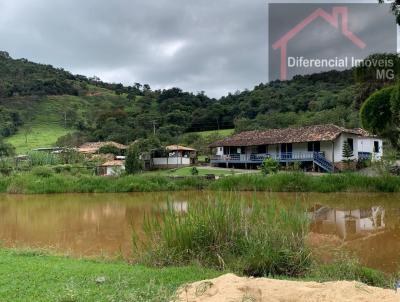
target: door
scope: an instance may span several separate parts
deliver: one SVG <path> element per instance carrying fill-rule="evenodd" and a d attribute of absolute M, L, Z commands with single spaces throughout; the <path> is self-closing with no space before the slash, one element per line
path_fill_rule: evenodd
<path fill-rule="evenodd" d="M 292 158 L 292 154 L 293 148 L 291 143 L 283 143 L 285 144 L 281 144 L 281 158 L 286 159 L 290 159 Z"/>

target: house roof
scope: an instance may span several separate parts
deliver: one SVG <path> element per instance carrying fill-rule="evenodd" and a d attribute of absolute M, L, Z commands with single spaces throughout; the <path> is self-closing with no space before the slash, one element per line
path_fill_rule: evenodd
<path fill-rule="evenodd" d="M 102 164 L 101 167 L 107 167 L 120 166 L 124 166 L 125 164 L 126 163 L 122 160 L 110 160 L 112 161 L 108 161 Z"/>
<path fill-rule="evenodd" d="M 246 131 L 215 142 L 209 145 L 209 147 L 238 146 L 265 145 L 269 144 L 290 143 L 295 143 L 317 141 L 334 141 L 340 134 L 345 133 L 366 137 L 372 136 L 366 131 L 362 129 L 348 129 L 331 124 L 326 125 L 319 125 L 297 128 L 271 129 L 260 131 Z"/>
<path fill-rule="evenodd" d="M 191 148 L 179 145 L 168 145 L 170 146 L 166 146 L 166 150 L 171 151 L 196 151 L 196 149 Z"/>
<path fill-rule="evenodd" d="M 105 142 L 88 142 L 78 147 L 78 151 L 82 153 L 91 154 L 95 153 L 102 147 L 107 145 L 111 145 L 121 150 L 129 148 L 125 145 L 124 145 L 111 141 L 107 141 Z"/>

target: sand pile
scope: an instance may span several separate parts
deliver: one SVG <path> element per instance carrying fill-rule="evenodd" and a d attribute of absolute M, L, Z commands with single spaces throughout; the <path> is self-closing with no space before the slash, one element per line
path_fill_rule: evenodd
<path fill-rule="evenodd" d="M 310 302 L 314 301 L 323 302 L 342 302 L 346 301 L 369 302 L 384 302 L 389 301 L 400 302 L 400 293 L 396 293 L 394 290 L 384 289 L 369 286 L 355 281 L 351 282 L 346 281 L 321 283 L 313 282 L 286 281 L 263 278 L 242 278 L 232 274 L 227 274 L 215 279 L 197 282 L 186 286 L 177 291 L 178 296 L 176 301 L 185 302 L 275 302 Z"/>

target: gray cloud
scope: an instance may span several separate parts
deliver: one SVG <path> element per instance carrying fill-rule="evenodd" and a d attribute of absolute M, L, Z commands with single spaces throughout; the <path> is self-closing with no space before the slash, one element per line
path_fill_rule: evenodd
<path fill-rule="evenodd" d="M 208 94 L 216 97 L 240 89 L 250 88 L 267 80 L 267 52 L 268 48 L 267 31 L 267 2 L 263 0 L 173 0 L 116 0 L 112 1 L 100 0 L 17 0 L 2 0 L 0 4 L 0 28 L 1 48 L 9 52 L 14 57 L 23 57 L 36 62 L 46 63 L 88 76 L 96 75 L 106 81 L 130 84 L 135 82 L 148 83 L 154 88 L 165 88 L 177 86 L 185 90 L 196 92 L 204 90 Z"/>

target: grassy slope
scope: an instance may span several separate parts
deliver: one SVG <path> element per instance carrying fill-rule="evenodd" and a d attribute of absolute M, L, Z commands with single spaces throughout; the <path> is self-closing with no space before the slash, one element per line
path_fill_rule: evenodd
<path fill-rule="evenodd" d="M 81 260 L 52 256 L 48 256 L 35 252 L 27 252 L 4 250 L 0 250 L 0 301 L 83 301 L 87 302 L 94 301 L 98 302 L 103 301 L 168 301 L 168 297 L 176 288 L 185 283 L 218 276 L 217 272 L 194 267 L 153 269 L 140 266 L 134 266 L 123 263 L 113 263 L 85 260 Z M 96 277 L 105 276 L 106 282 L 99 284 L 95 283 Z"/>
<path fill-rule="evenodd" d="M 32 133 L 28 135 L 28 143 L 26 143 L 25 137 L 22 131 L 11 137 L 6 140 L 13 145 L 16 149 L 17 154 L 22 154 L 32 149 L 51 146 L 55 144 L 58 138 L 66 134 L 71 131 L 62 127 L 58 125 L 34 124 L 32 126 Z"/>
<path fill-rule="evenodd" d="M 192 132 L 198 134 L 204 137 L 213 134 L 218 134 L 222 136 L 229 136 L 233 134 L 234 130 L 235 129 L 224 129 L 220 130 L 214 130 L 206 131 L 196 132 Z"/>
<path fill-rule="evenodd" d="M 22 128 L 16 135 L 7 138 L 7 141 L 14 145 L 18 154 L 26 153 L 28 151 L 35 148 L 53 146 L 56 142 L 58 138 L 75 130 L 70 128 L 65 128 L 63 124 L 63 112 L 67 109 L 72 109 L 79 114 L 84 114 L 88 111 L 92 111 L 101 107 L 111 107 L 113 102 L 121 102 L 125 101 L 125 96 L 116 96 L 113 92 L 102 88 L 94 87 L 89 87 L 88 96 L 53 96 L 45 97 L 36 102 L 31 102 L 29 110 L 32 115 L 32 121 L 25 123 L 30 126 L 32 130 L 28 137 L 28 142 L 26 143 L 24 132 Z M 12 102 L 9 106 L 13 106 Z M 19 107 L 24 107 L 20 105 Z"/>

